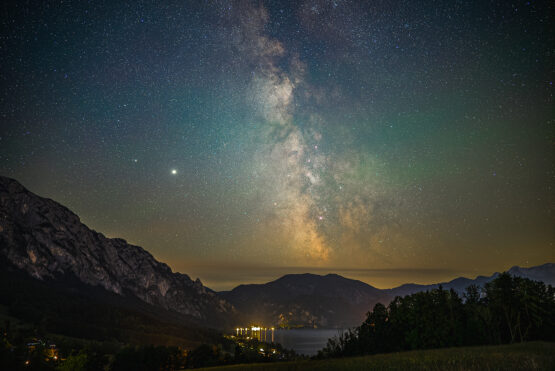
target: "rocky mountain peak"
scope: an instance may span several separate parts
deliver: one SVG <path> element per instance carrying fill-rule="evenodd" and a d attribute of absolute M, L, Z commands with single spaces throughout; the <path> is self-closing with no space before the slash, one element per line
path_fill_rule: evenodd
<path fill-rule="evenodd" d="M 158 261 L 148 252 L 141 247 L 129 244 L 121 238 L 107 238 L 102 234 L 90 229 L 80 221 L 79 217 L 68 209 L 52 200 L 40 197 L 30 192 L 15 180 L 0 176 L 0 253 L 13 265 L 38 279 L 45 280 L 53 280 L 66 276 L 75 277 L 82 282 L 94 286 L 100 286 L 109 291 L 122 295 L 132 295 L 148 303 L 202 320 L 221 317 L 234 311 L 232 306 L 216 297 L 212 290 L 206 290 L 199 280 L 193 281 L 185 274 L 175 273 L 165 264 Z"/>

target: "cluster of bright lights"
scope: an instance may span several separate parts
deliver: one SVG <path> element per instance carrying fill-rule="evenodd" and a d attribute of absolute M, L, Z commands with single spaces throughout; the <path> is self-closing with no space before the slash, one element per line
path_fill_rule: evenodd
<path fill-rule="evenodd" d="M 251 326 L 250 330 L 254 331 L 267 330 L 274 330 L 275 328 L 273 327 L 269 328 L 265 328 L 257 326 Z M 249 330 L 249 328 L 236 328 L 236 332 L 237 331 Z"/>

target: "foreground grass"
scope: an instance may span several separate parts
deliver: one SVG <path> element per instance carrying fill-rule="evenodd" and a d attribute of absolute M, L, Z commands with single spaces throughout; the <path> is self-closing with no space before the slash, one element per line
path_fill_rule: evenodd
<path fill-rule="evenodd" d="M 320 371 L 329 370 L 353 371 L 362 370 L 476 370 L 555 370 L 555 343 L 537 342 L 497 346 L 465 347 L 414 351 L 358 357 L 324 360 L 258 364 L 248 364 L 208 368 L 202 370 L 234 371 L 239 370 L 260 370 L 279 371 L 316 370 Z"/>

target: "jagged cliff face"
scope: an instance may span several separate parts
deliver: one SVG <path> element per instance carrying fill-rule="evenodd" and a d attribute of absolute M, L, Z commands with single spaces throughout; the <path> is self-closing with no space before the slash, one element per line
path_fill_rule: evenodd
<path fill-rule="evenodd" d="M 109 291 L 122 295 L 133 295 L 148 303 L 194 317 L 211 325 L 224 323 L 226 317 L 234 313 L 233 307 L 203 286 L 200 280 L 193 281 L 185 274 L 173 273 L 167 265 L 158 261 L 150 254 L 139 246 L 129 245 L 124 239 L 111 239 L 90 229 L 80 222 L 79 217 L 63 206 L 49 199 L 42 198 L 28 191 L 16 181 L 5 177 L 0 177 L 0 254 L 4 255 L 9 262 L 38 279 L 46 280 L 72 274 L 85 284 L 102 287 Z"/>

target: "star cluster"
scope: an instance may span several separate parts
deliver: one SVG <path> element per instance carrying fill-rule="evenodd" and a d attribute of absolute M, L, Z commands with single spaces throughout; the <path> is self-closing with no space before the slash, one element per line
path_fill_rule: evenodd
<path fill-rule="evenodd" d="M 196 275 L 216 289 L 302 271 L 341 273 L 384 288 L 405 281 L 429 282 L 461 274 L 474 275 L 554 260 L 554 152 L 552 6 L 546 1 L 491 2 L 477 1 L 305 1 L 112 2 L 14 2 L 3 7 L 0 46 L 0 174 L 16 178 L 32 191 L 54 199 L 76 212 L 89 227 L 142 246 L 175 269 Z"/>

